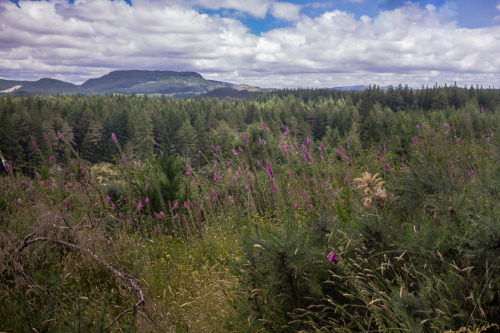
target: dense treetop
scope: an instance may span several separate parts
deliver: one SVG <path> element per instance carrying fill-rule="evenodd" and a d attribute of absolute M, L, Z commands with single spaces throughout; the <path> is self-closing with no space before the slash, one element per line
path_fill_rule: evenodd
<path fill-rule="evenodd" d="M 14 169 L 33 175 L 34 170 L 41 167 L 43 162 L 34 152 L 31 145 L 36 144 L 43 153 L 65 163 L 69 158 L 69 153 L 56 141 L 58 131 L 83 158 L 93 163 L 104 161 L 111 162 L 117 153 L 110 134 L 115 133 L 128 158 L 145 159 L 162 151 L 170 155 L 180 154 L 195 165 L 201 165 L 205 162 L 197 155 L 198 151 L 207 152 L 214 146 L 221 146 L 223 154 L 228 154 L 243 143 L 241 133 L 252 134 L 263 121 L 270 130 L 270 139 L 279 142 L 283 128 L 288 128 L 291 135 L 303 142 L 308 138 L 323 142 L 328 147 L 336 147 L 346 137 L 360 142 L 365 148 L 373 144 L 384 143 L 391 139 L 400 138 L 403 145 L 410 143 L 418 124 L 450 123 L 461 136 L 467 135 L 463 125 L 465 116 L 470 117 L 475 133 L 482 133 L 489 128 L 496 127 L 500 102 L 500 91 L 494 88 L 445 86 L 424 87 L 415 90 L 400 85 L 383 89 L 374 85 L 363 91 L 355 91 L 323 89 L 286 89 L 248 95 L 244 100 L 220 101 L 216 99 L 176 100 L 164 96 L 156 98 L 151 97 L 114 95 L 31 97 L 16 98 L 8 96 L 0 99 L 0 149 L 5 159 L 12 162 Z M 266 149 L 278 149 L 277 145 L 268 145 Z"/>

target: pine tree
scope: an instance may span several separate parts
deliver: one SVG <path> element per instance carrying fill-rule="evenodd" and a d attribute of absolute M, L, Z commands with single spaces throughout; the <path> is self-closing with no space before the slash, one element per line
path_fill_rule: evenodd
<path fill-rule="evenodd" d="M 153 155 L 153 151 L 155 144 L 153 133 L 153 125 L 151 115 L 151 105 L 146 105 L 140 112 L 133 115 L 132 123 L 133 137 L 133 150 L 136 158 L 142 160 L 146 159 Z"/>
<path fill-rule="evenodd" d="M 178 130 L 176 135 L 177 139 L 178 147 L 180 151 L 182 156 L 188 159 L 191 158 L 195 150 L 197 143 L 197 134 L 195 130 L 187 118 L 183 123 L 180 129 Z"/>

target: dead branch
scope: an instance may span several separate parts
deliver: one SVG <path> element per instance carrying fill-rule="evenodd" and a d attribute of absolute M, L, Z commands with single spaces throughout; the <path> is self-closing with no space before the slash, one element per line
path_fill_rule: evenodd
<path fill-rule="evenodd" d="M 138 300 L 134 305 L 134 307 L 139 307 L 145 303 L 145 298 L 143 290 L 138 284 L 134 277 L 128 274 L 118 270 L 95 253 L 87 249 L 81 247 L 75 244 L 60 240 L 47 237 L 38 237 L 33 239 L 29 239 L 36 233 L 36 230 L 25 237 L 22 244 L 11 253 L 10 262 L 6 263 L 6 264 L 0 273 L 1 276 L 6 272 L 9 267 L 15 265 L 16 261 L 15 260 L 18 254 L 31 244 L 38 242 L 48 242 L 58 244 L 84 253 L 91 257 L 101 265 L 107 268 L 117 277 L 123 280 L 128 284 L 130 288 L 136 292 Z M 126 310 L 119 315 L 109 324 L 104 328 L 106 329 L 119 320 L 123 316 L 133 310 L 133 307 Z"/>

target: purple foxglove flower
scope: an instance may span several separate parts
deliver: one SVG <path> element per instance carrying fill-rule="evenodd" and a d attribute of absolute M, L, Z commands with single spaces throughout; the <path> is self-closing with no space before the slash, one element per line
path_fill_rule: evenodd
<path fill-rule="evenodd" d="M 268 161 L 266 161 L 266 165 L 267 171 L 268 173 L 270 178 L 273 179 L 274 177 Z"/>
<path fill-rule="evenodd" d="M 305 151 L 304 150 L 304 155 L 306 160 L 310 165 L 311 161 L 310 158 L 307 152 Z"/>
<path fill-rule="evenodd" d="M 327 256 L 328 260 L 332 263 L 334 264 L 338 264 L 336 263 L 338 262 L 336 257 L 334 253 L 334 251 L 330 252 Z"/>

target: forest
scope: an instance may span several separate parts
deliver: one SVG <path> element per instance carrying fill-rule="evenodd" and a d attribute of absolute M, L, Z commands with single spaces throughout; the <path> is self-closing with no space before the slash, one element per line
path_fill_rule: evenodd
<path fill-rule="evenodd" d="M 120 95 L 1 97 L 0 102 L 0 315 L 0 331 L 233 332 L 364 332 L 369 331 L 446 332 L 492 332 L 500 329 L 500 181 L 498 128 L 500 123 L 500 89 L 458 85 L 412 88 L 400 85 L 383 89 L 375 85 L 360 91 L 321 89 L 284 89 L 248 94 L 242 99 L 177 99 L 139 95 Z"/>

